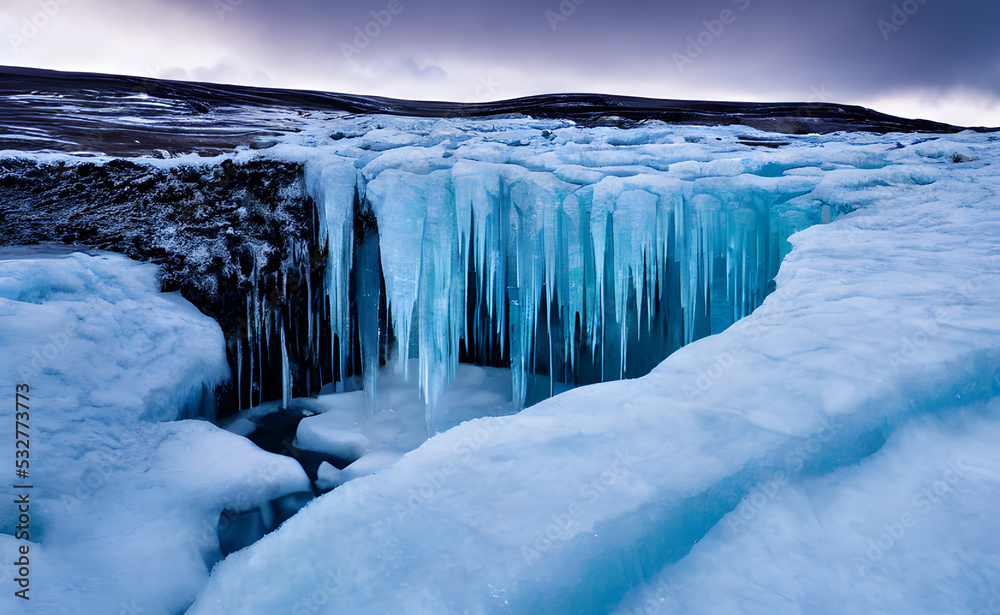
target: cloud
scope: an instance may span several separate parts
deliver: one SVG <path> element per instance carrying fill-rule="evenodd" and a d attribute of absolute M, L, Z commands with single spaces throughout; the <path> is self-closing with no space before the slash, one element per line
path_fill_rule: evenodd
<path fill-rule="evenodd" d="M 448 73 L 439 66 L 415 59 L 411 57 L 406 57 L 400 64 L 403 70 L 415 78 L 429 80 L 437 80 L 448 79 Z"/>

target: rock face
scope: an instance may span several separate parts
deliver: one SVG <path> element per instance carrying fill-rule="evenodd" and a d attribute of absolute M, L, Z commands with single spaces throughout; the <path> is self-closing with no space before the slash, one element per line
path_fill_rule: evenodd
<path fill-rule="evenodd" d="M 219 322 L 226 333 L 229 357 L 235 373 L 250 373 L 251 365 L 265 375 L 254 392 L 247 378 L 237 378 L 244 390 L 233 389 L 230 400 L 222 400 L 221 410 L 262 400 L 281 396 L 281 383 L 265 376 L 281 372 L 281 352 L 270 353 L 266 340 L 250 340 L 247 304 L 256 300 L 272 318 L 289 323 L 294 342 L 289 344 L 302 395 L 320 388 L 319 361 L 308 349 L 306 312 L 311 305 L 310 289 L 318 289 L 324 258 L 315 250 L 315 207 L 305 192 L 300 166 L 276 161 L 253 161 L 239 166 L 227 160 L 220 165 L 188 165 L 166 168 L 117 159 L 105 164 L 41 164 L 30 160 L 6 159 L 0 162 L 0 246 L 60 243 L 121 253 L 135 259 L 161 265 L 163 291 L 177 291 Z"/>

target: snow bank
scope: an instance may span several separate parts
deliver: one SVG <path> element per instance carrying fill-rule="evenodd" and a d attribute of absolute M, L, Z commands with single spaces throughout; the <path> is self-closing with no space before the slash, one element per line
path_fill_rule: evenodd
<path fill-rule="evenodd" d="M 133 612 L 172 614 L 184 609 L 207 579 L 209 566 L 220 558 L 217 529 L 222 510 L 250 510 L 288 493 L 309 490 L 308 479 L 296 461 L 262 452 L 249 442 L 200 420 L 159 423 L 211 412 L 214 388 L 230 377 L 220 327 L 178 296 L 160 293 L 156 267 L 113 255 L 18 249 L 0 251 L 0 375 L 2 382 L 30 384 L 32 589 L 30 604 L 13 596 L 13 578 L 0 578 L 0 609 L 5 613 L 117 613 L 131 608 Z M 0 410 L 4 434 L 0 456 L 14 460 L 13 403 Z M 11 534 L 18 519 L 9 486 L 0 502 L 0 532 Z M 12 556 L 21 543 L 5 536 L 0 541 L 0 558 Z"/>
<path fill-rule="evenodd" d="M 759 485 L 694 547 L 688 556 L 627 597 L 615 612 L 619 615 L 759 613 L 763 614 L 820 613 L 925 614 L 994 612 L 1000 569 L 1000 535 L 996 530 L 995 512 L 1000 506 L 1000 455 L 995 444 L 1000 440 L 1000 403 L 995 399 L 989 403 L 942 409 L 942 416 L 920 416 L 891 435 L 883 448 L 858 464 L 823 475 L 796 476 L 794 463 Z"/>

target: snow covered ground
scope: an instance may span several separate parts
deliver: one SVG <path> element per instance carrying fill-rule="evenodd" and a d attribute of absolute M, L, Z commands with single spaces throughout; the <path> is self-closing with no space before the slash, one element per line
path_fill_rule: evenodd
<path fill-rule="evenodd" d="M 220 327 L 176 294 L 160 294 L 156 266 L 137 263 L 118 255 L 37 249 L 0 249 L 0 377 L 9 389 L 9 401 L 3 405 L 0 453 L 12 465 L 15 458 L 14 384 L 30 385 L 30 477 L 31 490 L 5 488 L 0 504 L 0 611 L 6 614 L 177 613 L 186 607 L 206 581 L 211 565 L 220 557 L 217 530 L 222 509 L 250 510 L 288 493 L 311 490 L 306 475 L 294 460 L 267 453 L 205 421 L 177 420 L 209 412 L 215 385 L 230 378 Z M 13 539 L 19 515 L 14 498 L 28 492 L 30 503 L 30 602 L 15 596 L 18 549 L 27 543 Z"/>
<path fill-rule="evenodd" d="M 993 401 L 939 409 L 934 415 L 918 417 L 897 429 L 878 452 L 856 464 L 825 474 L 796 476 L 797 460 L 758 486 L 677 564 L 667 568 L 627 597 L 614 612 L 621 615 L 668 613 L 730 614 L 829 613 L 994 613 L 999 611 L 1000 543 L 995 512 L 1000 508 L 1000 469 L 996 450 L 1000 432 L 1000 403 Z"/>
<path fill-rule="evenodd" d="M 931 612 L 988 609 L 1000 580 L 1000 562 L 989 516 L 1000 458 L 987 444 L 998 427 L 994 397 L 1000 390 L 1000 243 L 1000 183 L 996 145 L 988 136 L 965 134 L 927 142 L 901 135 L 805 139 L 776 153 L 790 164 L 783 174 L 823 175 L 810 196 L 820 203 L 857 208 L 854 213 L 794 235 L 773 292 L 758 310 L 721 333 L 677 351 L 644 378 L 578 388 L 512 416 L 471 421 L 438 435 L 385 471 L 350 482 L 313 502 L 276 532 L 220 564 L 189 613 L 508 613 L 699 612 L 843 612 L 846 604 L 871 612 Z M 881 171 L 793 163 L 797 157 L 820 160 L 831 152 L 882 159 Z M 664 579 L 684 582 L 683 589 L 664 594 Z"/>

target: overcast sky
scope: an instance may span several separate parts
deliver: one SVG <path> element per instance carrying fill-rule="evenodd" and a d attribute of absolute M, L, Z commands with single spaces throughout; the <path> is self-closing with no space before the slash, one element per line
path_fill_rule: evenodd
<path fill-rule="evenodd" d="M 655 3 L 624 0 L 463 0 L 362 0 L 351 2 L 313 0 L 4 0 L 0 9 L 0 64 L 368 94 L 415 99 L 483 101 L 554 92 L 594 92 L 671 98 L 771 101 L 824 101 L 860 104 L 903 116 L 928 118 L 968 125 L 1000 125 L 1000 0 L 663 0 Z"/>

